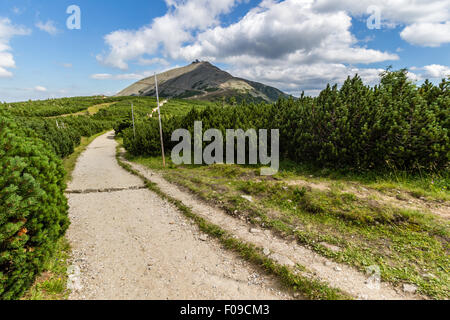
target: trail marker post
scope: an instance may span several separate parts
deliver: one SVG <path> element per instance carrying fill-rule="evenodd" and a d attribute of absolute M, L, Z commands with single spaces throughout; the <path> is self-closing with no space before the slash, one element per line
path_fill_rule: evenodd
<path fill-rule="evenodd" d="M 132 118 L 133 128 L 134 138 L 136 138 L 135 122 L 134 115 L 134 107 L 132 102 L 131 106 L 132 114 Z"/>
<path fill-rule="evenodd" d="M 165 154 L 164 149 L 163 134 L 161 116 L 160 107 L 159 96 L 158 87 L 157 76 L 155 72 L 155 86 L 156 92 L 157 102 L 159 121 L 160 132 L 161 146 L 163 162 L 163 167 L 166 167 Z"/>

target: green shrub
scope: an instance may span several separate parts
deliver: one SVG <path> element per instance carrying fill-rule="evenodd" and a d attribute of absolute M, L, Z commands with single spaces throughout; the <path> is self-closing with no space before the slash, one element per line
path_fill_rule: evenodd
<path fill-rule="evenodd" d="M 427 81 L 419 88 L 407 78 L 407 70 L 393 71 L 388 70 L 381 75 L 380 85 L 373 87 L 365 86 L 359 76 L 347 79 L 341 88 L 329 85 L 315 98 L 302 96 L 298 99 L 281 99 L 273 105 L 263 104 L 244 104 L 233 107 L 209 106 L 204 110 L 193 109 L 185 115 L 170 118 L 163 121 L 164 137 L 167 153 L 174 147 L 170 135 L 174 129 L 183 128 L 188 129 L 193 137 L 194 121 L 203 121 L 203 131 L 213 128 L 221 130 L 225 138 L 225 129 L 280 129 L 280 156 L 301 163 L 309 163 L 316 166 L 343 169 L 354 171 L 379 170 L 403 170 L 413 172 L 428 171 L 439 172 L 447 169 L 450 157 L 450 140 L 449 136 L 450 122 L 450 80 L 444 80 L 438 87 Z M 159 134 L 156 123 L 137 125 L 137 139 L 131 139 L 129 130 L 125 147 L 134 154 L 156 155 L 159 151 Z"/>
<path fill-rule="evenodd" d="M 68 209 L 67 201 L 64 195 L 64 170 L 61 162 L 49 147 L 41 140 L 32 136 L 32 131 L 26 133 L 10 120 L 0 114 L 0 299 L 15 299 L 19 298 L 42 270 L 45 263 L 53 253 L 57 241 L 65 232 L 69 223 L 67 215 Z"/>

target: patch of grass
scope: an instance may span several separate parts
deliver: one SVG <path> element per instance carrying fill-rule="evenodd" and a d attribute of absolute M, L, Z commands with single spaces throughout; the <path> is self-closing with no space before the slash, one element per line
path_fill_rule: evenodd
<path fill-rule="evenodd" d="M 87 111 L 90 116 L 97 114 L 101 109 L 104 109 L 110 107 L 110 106 L 115 104 L 118 102 L 111 102 L 113 103 L 108 103 L 95 105 L 88 108 Z"/>
<path fill-rule="evenodd" d="M 298 164 L 291 161 L 282 161 L 280 164 L 280 171 L 276 176 L 282 179 L 299 179 L 316 181 L 320 181 L 324 180 L 333 183 L 340 183 L 340 187 L 351 184 L 356 184 L 387 193 L 392 193 L 398 190 L 409 194 L 417 198 L 426 198 L 429 200 L 450 201 L 450 171 L 448 170 L 437 173 L 424 173 L 420 172 L 415 174 L 394 169 L 382 172 L 378 171 L 354 172 L 346 170 L 333 170 L 326 168 L 315 167 L 307 164 Z"/>
<path fill-rule="evenodd" d="M 56 253 L 45 266 L 45 272 L 37 278 L 33 285 L 25 294 L 22 300 L 63 300 L 67 299 L 70 292 L 66 287 L 68 278 L 67 273 L 67 269 L 69 265 L 70 251 L 70 246 L 66 238 L 61 238 L 57 244 Z"/>
<path fill-rule="evenodd" d="M 70 182 L 72 179 L 72 173 L 75 168 L 78 157 L 80 156 L 82 152 L 84 152 L 89 144 L 98 137 L 106 133 L 108 131 L 104 131 L 104 132 L 99 133 L 90 137 L 83 137 L 82 136 L 80 145 L 74 149 L 74 152 L 69 156 L 64 159 L 63 160 L 63 165 L 65 169 L 66 173 L 66 183 Z"/>

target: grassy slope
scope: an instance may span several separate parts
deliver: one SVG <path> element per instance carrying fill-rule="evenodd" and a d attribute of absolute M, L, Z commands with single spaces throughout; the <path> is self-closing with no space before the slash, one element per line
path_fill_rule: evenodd
<path fill-rule="evenodd" d="M 252 168 L 217 165 L 208 167 L 178 166 L 170 165 L 168 169 L 162 169 L 160 159 L 139 157 L 131 160 L 161 171 L 168 180 L 182 186 L 195 193 L 201 198 L 222 207 L 231 214 L 245 217 L 253 224 L 278 231 L 280 236 L 296 238 L 298 242 L 308 246 L 320 254 L 340 262 L 354 266 L 363 271 L 371 265 L 380 266 L 383 279 L 397 285 L 404 283 L 412 283 L 418 286 L 420 292 L 433 298 L 446 298 L 450 297 L 448 273 L 449 223 L 426 212 L 399 209 L 383 204 L 374 204 L 371 200 L 358 198 L 353 194 L 341 191 L 339 187 L 333 187 L 331 191 L 325 191 L 289 186 L 284 181 L 291 179 L 309 177 L 310 171 L 302 174 L 300 168 L 283 170 L 274 178 L 264 178 L 259 176 L 259 170 Z M 383 184 L 414 191 L 428 192 L 431 197 L 446 198 L 448 194 L 433 193 L 412 178 L 404 182 L 383 178 Z M 326 180 L 332 185 L 348 182 L 349 177 L 330 172 L 334 179 L 320 177 L 320 181 Z M 241 195 L 249 195 L 253 197 L 253 203 L 243 199 Z M 341 248 L 337 253 L 329 249 L 329 244 Z M 367 182 L 358 184 L 368 187 L 377 182 Z M 365 181 L 360 175 L 359 180 Z"/>

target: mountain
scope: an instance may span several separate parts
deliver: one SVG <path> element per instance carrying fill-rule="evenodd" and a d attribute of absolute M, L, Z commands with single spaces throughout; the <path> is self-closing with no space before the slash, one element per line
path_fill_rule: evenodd
<path fill-rule="evenodd" d="M 235 77 L 206 61 L 202 62 L 196 61 L 187 66 L 170 70 L 157 75 L 158 81 L 159 93 L 161 97 L 194 99 L 199 100 L 219 101 L 223 99 L 229 99 L 233 97 L 238 101 L 244 100 L 258 102 L 262 101 L 271 102 L 275 101 L 281 96 L 287 96 L 283 92 L 275 88 L 259 83 Z M 150 76 L 135 83 L 118 93 L 117 96 L 156 96 L 154 76 Z"/>

